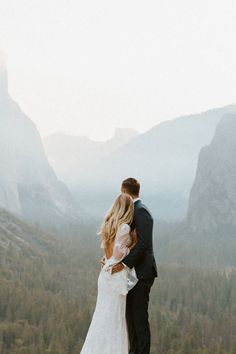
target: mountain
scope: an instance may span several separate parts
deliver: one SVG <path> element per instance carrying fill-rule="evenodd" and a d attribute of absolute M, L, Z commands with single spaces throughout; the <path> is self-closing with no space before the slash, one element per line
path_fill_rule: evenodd
<path fill-rule="evenodd" d="M 34 123 L 23 113 L 19 106 L 10 96 L 7 89 L 7 70 L 3 55 L 0 55 L 0 206 L 17 215 L 23 216 L 27 219 L 42 224 L 46 223 L 55 226 L 70 220 L 74 221 L 78 219 L 78 204 L 74 200 L 66 186 L 59 181 L 54 171 L 48 162 L 42 143 L 41 138 Z"/>
<path fill-rule="evenodd" d="M 96 165 L 105 157 L 115 150 L 126 144 L 139 134 L 135 129 L 124 129 L 118 128 L 115 132 L 112 138 L 104 142 L 94 141 L 86 137 L 69 135 L 62 133 L 55 133 L 48 136 L 43 139 L 43 142 L 46 153 L 50 163 L 56 172 L 60 179 L 70 186 L 75 186 L 82 179 L 86 179 L 89 168 L 90 169 Z"/>
<path fill-rule="evenodd" d="M 224 114 L 231 112 L 236 113 L 236 106 L 233 105 L 207 111 L 200 114 L 191 115 L 177 118 L 157 125 L 147 132 L 134 138 L 128 143 L 120 148 L 115 150 L 96 164 L 86 172 L 86 178 L 80 178 L 78 185 L 74 192 L 85 207 L 94 212 L 100 214 L 105 211 L 110 204 L 112 199 L 119 191 L 121 181 L 125 178 L 132 176 L 140 180 L 142 188 L 142 197 L 150 207 L 155 217 L 162 220 L 172 221 L 185 218 L 187 211 L 189 196 L 194 179 L 196 171 L 199 152 L 203 146 L 209 144 L 215 132 L 215 128 Z"/>
<path fill-rule="evenodd" d="M 8 212 L 4 209 L 0 209 L 0 254 L 5 255 L 8 251 L 12 249 L 17 252 L 20 252 L 26 256 L 31 258 L 37 256 L 48 255 L 55 251 L 57 247 L 57 238 L 51 234 L 50 235 L 45 233 L 38 228 L 16 217 Z"/>
<path fill-rule="evenodd" d="M 188 213 L 188 221 L 193 231 L 200 232 L 210 232 L 221 231 L 228 232 L 236 231 L 236 114 L 232 115 L 225 115 L 218 124 L 215 135 L 210 145 L 206 146 L 201 149 L 196 176 L 191 192 Z"/>

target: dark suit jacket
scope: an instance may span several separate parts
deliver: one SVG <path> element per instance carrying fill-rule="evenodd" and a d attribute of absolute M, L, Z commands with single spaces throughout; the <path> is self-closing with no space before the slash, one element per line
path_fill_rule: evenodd
<path fill-rule="evenodd" d="M 153 247 L 153 219 L 151 213 L 143 203 L 140 199 L 134 203 L 134 219 L 131 228 L 132 230 L 136 229 L 138 239 L 137 243 L 127 256 L 121 261 L 130 268 L 136 267 L 135 268 L 138 279 L 145 279 L 157 277 L 158 273 L 156 263 L 154 256 Z"/>

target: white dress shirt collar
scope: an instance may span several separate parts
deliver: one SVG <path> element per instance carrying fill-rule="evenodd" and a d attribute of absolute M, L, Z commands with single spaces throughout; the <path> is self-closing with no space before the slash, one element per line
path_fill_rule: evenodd
<path fill-rule="evenodd" d="M 142 199 L 138 197 L 138 198 L 133 199 L 133 201 L 134 203 L 139 200 L 140 200 Z"/>

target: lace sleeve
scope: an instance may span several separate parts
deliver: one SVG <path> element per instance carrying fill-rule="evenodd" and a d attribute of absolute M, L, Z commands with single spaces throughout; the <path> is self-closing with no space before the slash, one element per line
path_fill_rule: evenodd
<path fill-rule="evenodd" d="M 113 251 L 113 258 L 114 258 L 116 262 L 120 262 L 123 258 L 127 256 L 130 250 L 127 245 L 130 235 L 130 226 L 127 224 L 122 224 L 119 228 L 117 232 L 114 246 Z"/>

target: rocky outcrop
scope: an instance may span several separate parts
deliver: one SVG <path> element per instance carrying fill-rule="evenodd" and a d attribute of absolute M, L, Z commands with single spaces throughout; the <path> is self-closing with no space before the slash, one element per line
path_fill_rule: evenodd
<path fill-rule="evenodd" d="M 6 254 L 6 253 L 10 248 L 18 252 L 23 252 L 24 255 L 32 258 L 36 256 L 49 255 L 57 249 L 57 239 L 54 235 L 45 233 L 37 227 L 34 226 L 16 217 L 5 210 L 0 208 L 0 260 L 2 254 Z"/>
<path fill-rule="evenodd" d="M 7 90 L 7 71 L 3 56 L 0 56 L 0 143 L 0 206 L 15 214 L 23 216 L 32 221 L 57 225 L 68 220 L 76 220 L 78 217 L 78 207 L 67 188 L 63 183 L 59 181 L 54 171 L 48 162 L 42 143 L 41 138 L 34 123 L 23 113 L 19 106 L 10 96 Z"/>
<path fill-rule="evenodd" d="M 214 135 L 216 126 L 224 114 L 230 112 L 236 112 L 236 106 L 228 106 L 212 110 L 199 114 L 177 118 L 157 125 L 147 132 L 136 137 L 98 162 L 93 168 L 86 172 L 86 178 L 78 183 L 75 193 L 85 206 L 95 211 L 100 209 L 104 212 L 111 202 L 111 198 L 120 191 L 120 184 L 123 179 L 132 176 L 138 178 L 142 185 L 142 196 L 150 207 L 156 217 L 163 220 L 173 220 L 182 219 L 186 217 L 190 191 L 193 184 L 196 171 L 199 153 L 202 147 L 210 143 Z"/>
<path fill-rule="evenodd" d="M 188 222 L 192 230 L 196 232 L 208 232 L 221 231 L 230 232 L 236 228 L 236 115 L 225 115 L 218 124 L 216 132 L 210 145 L 201 149 L 196 176 L 191 192 L 188 211 Z"/>

